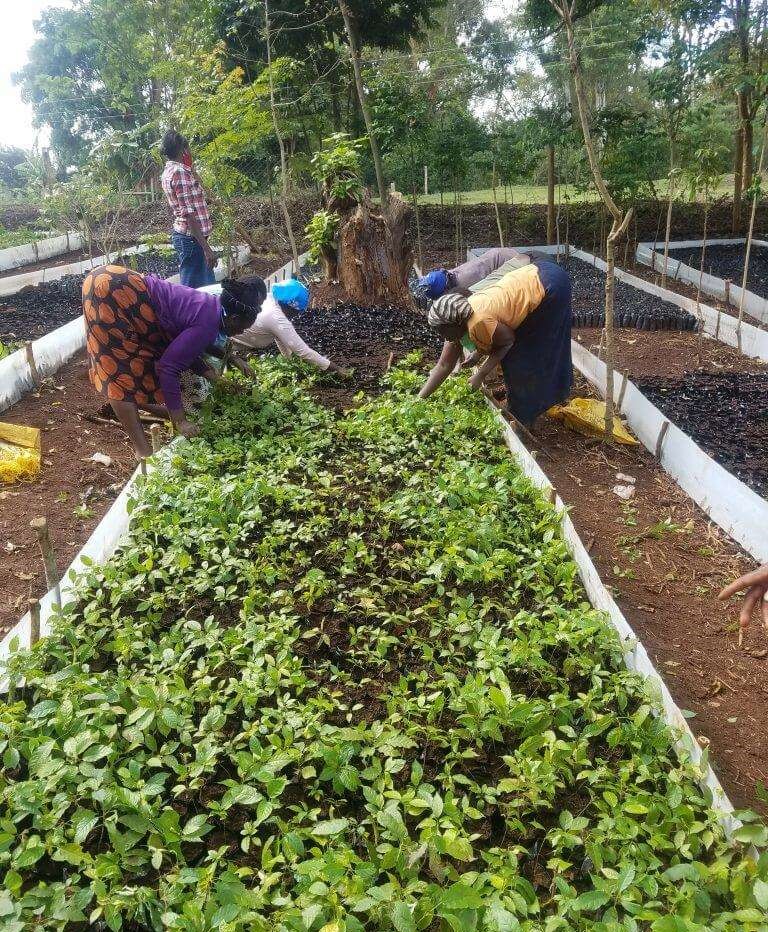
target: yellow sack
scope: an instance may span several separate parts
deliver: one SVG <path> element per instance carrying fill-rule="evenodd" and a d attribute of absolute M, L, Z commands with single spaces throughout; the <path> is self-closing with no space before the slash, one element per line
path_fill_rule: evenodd
<path fill-rule="evenodd" d="M 547 410 L 547 415 L 555 419 L 561 420 L 571 429 L 590 437 L 605 437 L 605 414 L 606 406 L 604 402 L 586 398 L 577 397 L 570 400 L 567 405 L 557 405 Z M 639 445 L 638 441 L 629 433 L 618 416 L 615 416 L 613 427 L 613 438 L 616 442 L 627 445 Z"/>
<path fill-rule="evenodd" d="M 0 422 L 0 482 L 11 483 L 24 478 L 30 479 L 34 478 L 39 474 L 41 467 L 41 446 L 40 429 Z"/>

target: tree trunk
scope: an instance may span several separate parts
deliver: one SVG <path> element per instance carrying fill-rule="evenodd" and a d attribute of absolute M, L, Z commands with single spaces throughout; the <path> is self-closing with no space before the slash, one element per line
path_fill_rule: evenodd
<path fill-rule="evenodd" d="M 569 66 L 587 153 L 594 180 L 602 201 L 613 219 L 612 229 L 608 238 L 606 257 L 610 262 L 607 272 L 605 297 L 606 337 L 606 401 L 605 430 L 607 439 L 613 438 L 614 418 L 613 384 L 614 380 L 613 331 L 613 316 L 614 282 L 613 271 L 615 243 L 625 232 L 632 215 L 632 211 L 623 214 L 611 195 L 602 175 L 590 127 L 586 96 L 583 84 L 581 67 L 575 42 L 571 0 L 549 0 L 550 4 L 557 12 L 565 27 L 568 48 Z"/>
<path fill-rule="evenodd" d="M 754 142 L 753 123 L 752 119 L 748 117 L 744 122 L 743 127 L 743 168 L 742 173 L 743 177 L 742 186 L 745 191 L 749 189 L 753 182 L 754 166 L 754 156 L 753 152 Z"/>
<path fill-rule="evenodd" d="M 555 147 L 551 144 L 547 146 L 547 243 L 551 245 L 555 240 Z"/>
<path fill-rule="evenodd" d="M 671 153 L 669 182 L 668 199 L 665 230 L 664 257 L 662 270 L 661 287 L 666 287 L 668 263 L 674 200 L 676 184 L 674 148 L 672 144 L 670 149 Z"/>
<path fill-rule="evenodd" d="M 374 205 L 367 192 L 362 201 L 354 206 L 340 222 L 338 236 L 338 279 L 352 301 L 365 305 L 384 304 L 410 305 L 411 300 L 408 288 L 408 278 L 414 259 L 409 230 L 412 210 L 399 194 L 393 192 L 386 206 Z"/>
<path fill-rule="evenodd" d="M 383 164 L 377 138 L 374 131 L 374 126 L 362 77 L 359 40 L 356 23 L 346 0 L 338 0 L 338 5 L 343 17 L 349 44 L 358 97 L 361 109 L 365 123 L 375 169 L 378 190 L 382 205 L 387 205 L 388 195 L 384 174 Z"/>
<path fill-rule="evenodd" d="M 287 201 L 289 189 L 289 182 L 286 152 L 283 138 L 279 125 L 275 103 L 274 86 L 272 67 L 270 21 L 269 0 L 265 0 L 266 45 L 268 62 L 270 99 L 274 130 L 278 141 L 280 155 L 282 190 L 280 202 L 285 222 L 288 237 L 291 248 L 295 275 L 299 270 L 298 251 Z"/>
<path fill-rule="evenodd" d="M 499 244 L 502 249 L 505 245 L 504 238 L 504 234 L 500 212 L 499 203 L 497 197 L 497 171 L 496 162 L 494 158 L 492 173 L 492 179 L 493 201 L 499 239 Z"/>
<path fill-rule="evenodd" d="M 732 231 L 736 236 L 741 232 L 742 224 L 742 202 L 743 180 L 743 137 L 741 125 L 735 132 L 734 180 L 733 206 L 732 221 Z"/>

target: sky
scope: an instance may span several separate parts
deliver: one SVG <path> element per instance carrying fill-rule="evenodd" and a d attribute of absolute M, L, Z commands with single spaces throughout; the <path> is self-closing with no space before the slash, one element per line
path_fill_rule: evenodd
<path fill-rule="evenodd" d="M 33 25 L 43 9 L 52 6 L 64 7 L 70 5 L 68 0 L 0 0 L 2 15 L 0 22 L 0 145 L 14 145 L 29 149 L 35 142 L 39 132 L 32 125 L 33 115 L 31 109 L 22 102 L 19 88 L 13 85 L 11 75 L 22 68 L 26 62 L 28 50 L 35 38 Z"/>
<path fill-rule="evenodd" d="M 44 9 L 52 6 L 63 7 L 71 5 L 71 0 L 0 0 L 0 8 L 2 15 L 0 33 L 0 145 L 14 145 L 29 149 L 37 142 L 46 144 L 45 134 L 39 138 L 39 131 L 33 127 L 33 111 L 22 101 L 20 91 L 12 82 L 12 75 L 26 64 L 28 50 L 35 38 L 34 23 Z M 509 0 L 494 0 L 489 5 L 488 11 L 491 16 L 499 16 L 508 9 Z"/>

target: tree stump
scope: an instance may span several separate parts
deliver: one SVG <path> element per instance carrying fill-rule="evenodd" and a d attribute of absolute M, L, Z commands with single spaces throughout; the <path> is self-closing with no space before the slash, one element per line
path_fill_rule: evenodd
<path fill-rule="evenodd" d="M 367 191 L 361 200 L 339 211 L 340 221 L 336 238 L 336 272 L 338 280 L 351 301 L 364 305 L 387 304 L 410 305 L 408 278 L 414 259 L 413 246 L 410 236 L 410 221 L 412 209 L 398 193 L 391 194 L 385 207 L 374 204 Z"/>

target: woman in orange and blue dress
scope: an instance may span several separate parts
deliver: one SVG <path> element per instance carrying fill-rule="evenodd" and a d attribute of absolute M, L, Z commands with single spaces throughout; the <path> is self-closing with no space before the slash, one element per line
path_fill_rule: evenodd
<path fill-rule="evenodd" d="M 94 388 L 107 399 L 131 440 L 138 458 L 151 455 L 151 447 L 139 417 L 139 410 L 170 418 L 181 435 L 193 438 L 199 429 L 188 420 L 181 397 L 180 375 L 188 369 L 212 381 L 220 377 L 202 358 L 204 353 L 215 350 L 226 338 L 241 333 L 253 324 L 266 294 L 266 286 L 260 278 L 245 283 L 229 280 L 223 282 L 220 296 L 168 282 L 150 275 L 142 275 L 121 266 L 109 265 L 88 273 L 83 284 L 83 305 L 90 379 Z"/>

